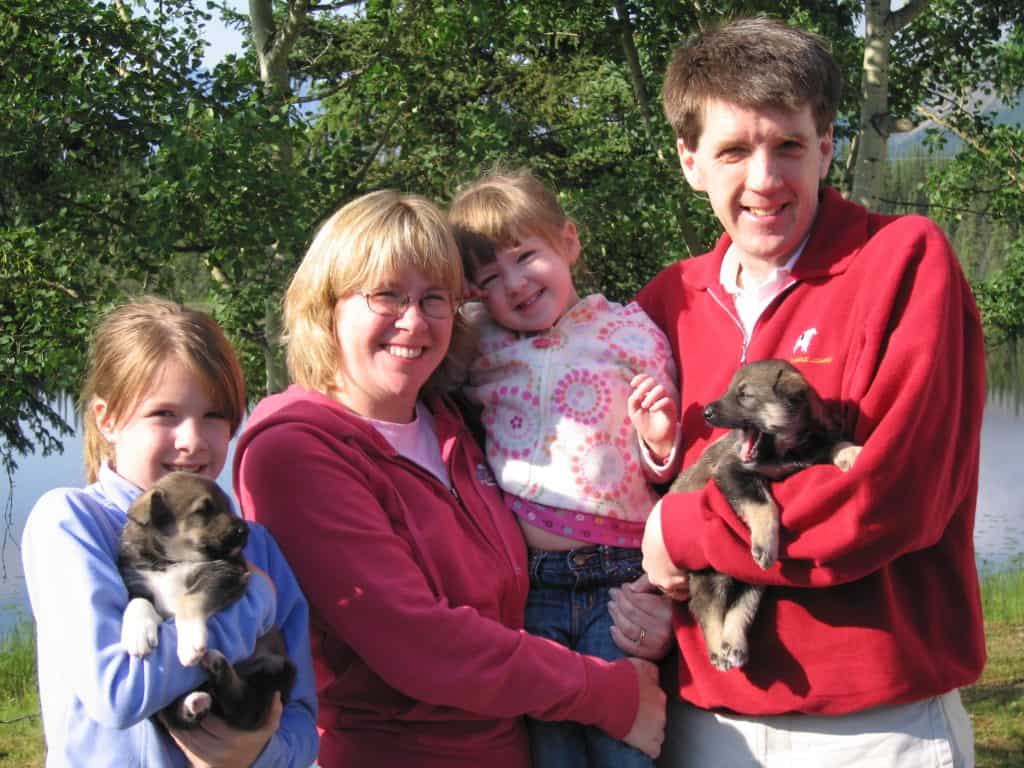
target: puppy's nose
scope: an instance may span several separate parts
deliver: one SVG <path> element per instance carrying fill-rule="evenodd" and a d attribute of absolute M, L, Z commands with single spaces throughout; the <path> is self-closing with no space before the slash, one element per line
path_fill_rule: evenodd
<path fill-rule="evenodd" d="M 229 540 L 232 545 L 238 546 L 242 546 L 246 543 L 249 530 L 247 525 L 243 521 L 238 521 L 233 527 L 229 537 Z"/>
<path fill-rule="evenodd" d="M 703 415 L 706 421 L 711 422 L 715 417 L 715 411 L 714 406 L 710 404 L 703 409 Z"/>

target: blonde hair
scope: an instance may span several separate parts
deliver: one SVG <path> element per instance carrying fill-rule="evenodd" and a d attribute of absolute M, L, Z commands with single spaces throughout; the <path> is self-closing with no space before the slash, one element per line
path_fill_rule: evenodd
<path fill-rule="evenodd" d="M 207 314 L 155 296 L 143 296 L 116 307 L 102 318 L 94 335 L 90 351 L 90 362 L 78 405 L 84 428 L 84 453 L 86 474 L 89 482 L 96 481 L 102 462 L 112 457 L 112 447 L 100 432 L 93 406 L 98 398 L 106 402 L 106 416 L 116 425 L 130 416 L 147 393 L 160 369 L 169 359 L 176 359 L 200 378 L 216 408 L 225 414 L 233 436 L 244 415 L 246 399 L 243 374 L 234 350 L 218 324 Z"/>
<path fill-rule="evenodd" d="M 496 168 L 458 191 L 450 206 L 449 218 L 459 235 L 464 269 L 471 280 L 478 269 L 494 261 L 495 251 L 510 247 L 531 236 L 540 236 L 552 246 L 557 246 L 568 218 L 554 192 L 526 169 L 508 170 Z M 494 247 L 488 248 L 478 240 L 480 236 Z"/>
<path fill-rule="evenodd" d="M 457 247 L 444 213 L 427 198 L 387 189 L 367 194 L 348 203 L 328 218 L 319 229 L 294 275 L 284 298 L 284 320 L 288 367 L 292 382 L 326 393 L 335 385 L 336 375 L 342 363 L 334 325 L 334 308 L 338 300 L 363 289 L 378 286 L 388 278 L 408 268 L 416 269 L 428 280 L 446 288 L 457 303 L 463 295 L 463 275 Z M 427 386 L 447 388 L 442 364 Z M 456 312 L 452 336 L 461 333 L 463 323 Z"/>

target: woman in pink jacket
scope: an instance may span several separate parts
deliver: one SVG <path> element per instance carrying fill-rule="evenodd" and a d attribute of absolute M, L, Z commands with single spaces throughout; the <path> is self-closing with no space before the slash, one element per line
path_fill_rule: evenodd
<path fill-rule="evenodd" d="M 528 583 L 525 548 L 518 526 L 504 505 L 482 453 L 450 402 L 440 394 L 463 287 L 460 259 L 444 214 L 426 199 L 383 190 L 360 198 L 340 209 L 320 228 L 284 298 L 288 364 L 294 386 L 259 403 L 236 449 L 234 478 L 245 516 L 267 525 L 287 556 L 311 605 L 311 634 L 320 708 L 321 766 L 527 768 L 529 749 L 522 716 L 593 724 L 655 757 L 660 752 L 665 714 L 654 665 L 638 659 L 603 662 L 522 631 Z M 647 633 L 670 641 L 660 602 L 651 595 L 651 613 L 632 611 Z"/>

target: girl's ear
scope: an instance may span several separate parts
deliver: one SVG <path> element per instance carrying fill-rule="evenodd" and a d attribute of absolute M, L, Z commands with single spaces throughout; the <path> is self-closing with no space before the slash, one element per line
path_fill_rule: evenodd
<path fill-rule="evenodd" d="M 581 252 L 581 245 L 579 240 L 577 226 L 571 219 L 567 219 L 563 227 L 562 233 L 563 247 L 563 254 L 568 264 L 573 265 L 578 259 Z"/>
<path fill-rule="evenodd" d="M 103 398 L 95 397 L 90 406 L 95 422 L 100 433 L 106 441 L 112 444 L 115 442 L 116 432 L 116 427 L 110 415 L 107 403 Z"/>

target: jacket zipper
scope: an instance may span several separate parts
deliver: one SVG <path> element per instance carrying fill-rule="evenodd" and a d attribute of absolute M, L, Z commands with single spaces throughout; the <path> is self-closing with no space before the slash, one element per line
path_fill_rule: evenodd
<path fill-rule="evenodd" d="M 742 323 L 734 311 L 723 302 L 711 287 L 708 292 L 719 307 L 730 317 L 741 332 L 742 340 L 740 359 L 739 361 L 740 365 L 745 364 L 747 351 L 752 334 L 748 334 Z"/>
<path fill-rule="evenodd" d="M 503 556 L 515 580 L 516 590 L 521 592 L 523 588 L 521 581 L 523 577 L 523 569 L 516 564 L 508 548 L 504 546 L 496 547 L 492 545 L 489 538 L 476 521 L 475 517 L 471 515 L 464 501 L 453 483 L 450 492 L 458 503 L 460 508 L 466 516 L 481 533 L 492 549 L 501 549 L 499 555 Z M 497 522 L 492 519 L 492 523 L 494 527 L 494 534 L 498 542 L 504 545 L 504 537 Z"/>
<path fill-rule="evenodd" d="M 469 511 L 464 501 L 455 486 L 455 476 L 450 465 L 451 461 L 445 464 L 453 483 L 449 489 L 438 478 L 429 471 L 403 456 L 396 454 L 393 459 L 405 464 L 414 469 L 415 472 L 426 478 L 430 483 L 438 485 L 456 501 L 460 510 L 489 548 L 497 554 L 503 557 L 515 579 L 518 589 L 521 576 L 521 569 L 516 566 L 511 555 L 504 546 L 496 546 L 492 539 L 476 519 Z M 500 530 L 495 522 L 494 529 L 494 535 L 499 542 L 503 543 L 503 538 Z"/>
<path fill-rule="evenodd" d="M 781 288 L 758 315 L 749 333 L 746 330 L 738 317 L 715 292 L 713 288 L 709 288 L 708 292 L 720 307 L 733 321 L 742 333 L 742 343 L 739 364 L 744 365 L 747 361 L 747 353 L 750 342 L 764 312 L 777 302 L 792 287 L 797 284 L 797 280 L 790 278 L 789 282 Z"/>

